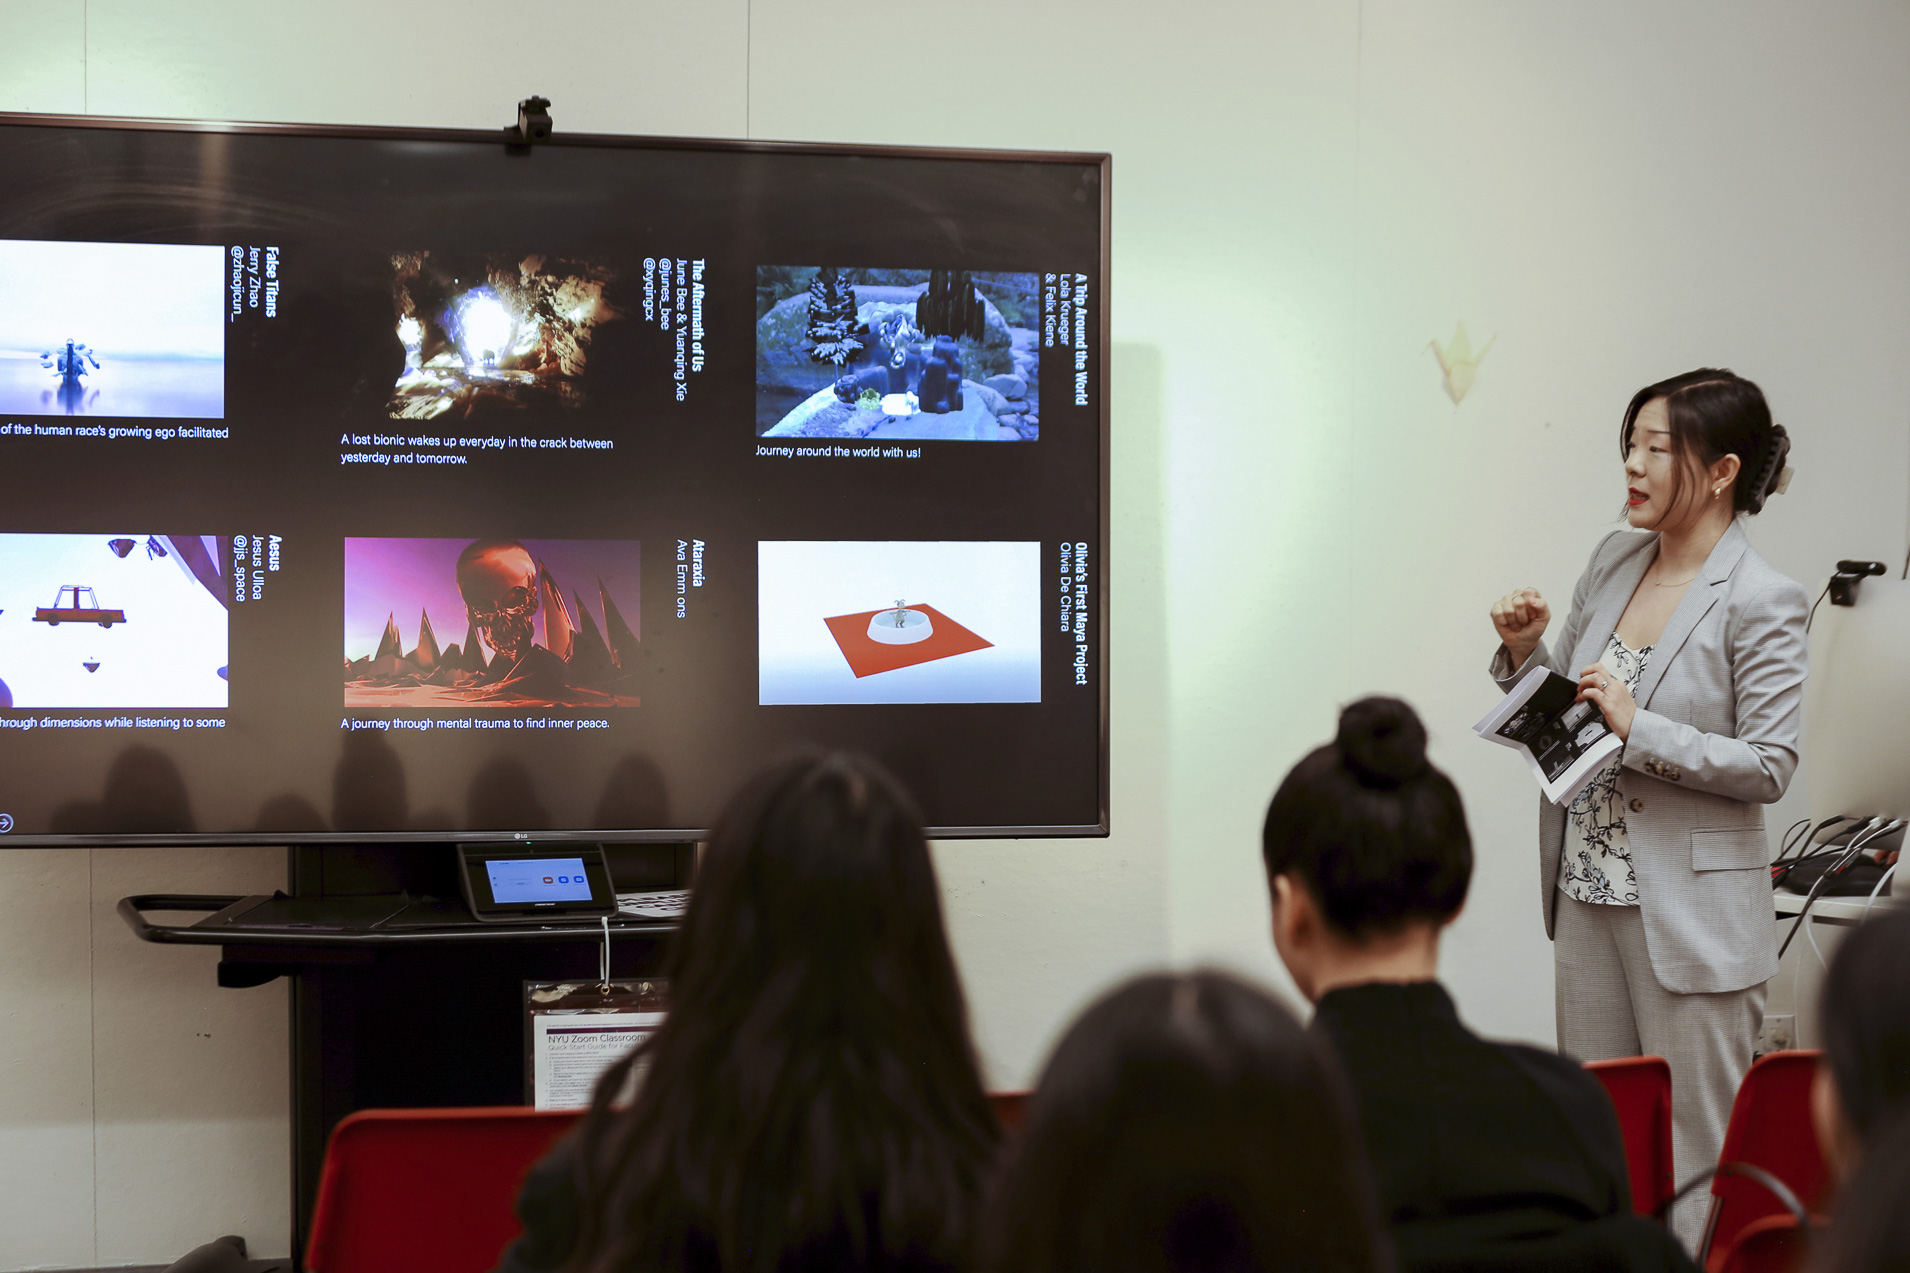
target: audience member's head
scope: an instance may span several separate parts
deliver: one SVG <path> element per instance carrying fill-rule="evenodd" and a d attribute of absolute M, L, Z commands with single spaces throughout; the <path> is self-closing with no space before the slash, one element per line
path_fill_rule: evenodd
<path fill-rule="evenodd" d="M 1453 783 L 1427 760 L 1425 729 L 1411 707 L 1397 699 L 1370 696 L 1343 709 L 1335 740 L 1314 750 L 1291 769 L 1271 800 L 1263 827 L 1263 854 L 1273 897 L 1275 943 L 1301 991 L 1313 1000 L 1336 986 L 1371 980 L 1427 980 L 1434 974 L 1439 931 L 1461 910 L 1472 869 L 1472 850 L 1462 803 Z"/>
<path fill-rule="evenodd" d="M 1900 1111 L 1871 1129 L 1861 1161 L 1838 1192 L 1833 1220 L 1821 1242 L 1826 1245 L 1821 1258 L 1812 1264 L 1817 1273 L 1899 1273 L 1910 1268 L 1910 1116 Z"/>
<path fill-rule="evenodd" d="M 650 1044 L 600 1082 L 584 1148 L 587 1215 L 574 1269 L 703 1268 L 727 1269 L 952 1267 L 963 1260 L 999 1131 L 983 1092 L 920 818 L 896 781 L 867 759 L 837 754 L 791 760 L 759 773 L 729 802 L 703 854 L 689 908 L 667 963 L 673 1009 Z M 628 1109 L 613 1108 L 633 1063 L 645 1066 L 640 1089 Z"/>
<path fill-rule="evenodd" d="M 1847 1175 L 1866 1151 L 1874 1131 L 1910 1104 L 1910 1000 L 1910 912 L 1886 912 L 1849 932 L 1833 955 L 1821 992 L 1821 1021 L 1825 1054 L 1813 1092 L 1813 1107 L 1819 1138 L 1834 1172 Z"/>
<path fill-rule="evenodd" d="M 994 1196 L 984 1233 L 981 1266 L 990 1273 L 1169 1273 L 1259 1273 L 1278 1269 L 1366 1273 L 1386 1266 L 1360 1145 L 1334 1063 L 1285 1008 L 1263 992 L 1222 974 L 1139 977 L 1096 1003 L 1072 1026 L 1047 1063 Z"/>

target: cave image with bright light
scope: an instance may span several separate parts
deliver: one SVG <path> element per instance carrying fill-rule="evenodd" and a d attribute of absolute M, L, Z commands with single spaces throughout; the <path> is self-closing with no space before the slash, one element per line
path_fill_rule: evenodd
<path fill-rule="evenodd" d="M 598 264 L 533 255 L 520 257 L 453 255 L 422 251 L 394 256 L 395 331 L 404 361 L 387 408 L 392 418 L 426 420 L 448 415 L 466 417 L 497 407 L 522 407 L 542 402 L 574 407 L 582 402 L 587 350 L 597 325 L 620 316 L 603 295 L 611 273 Z"/>
<path fill-rule="evenodd" d="M 486 372 L 496 370 L 501 358 L 515 352 L 517 319 L 489 288 L 476 288 L 459 298 L 455 307 L 456 328 L 466 368 L 473 371 Z"/>

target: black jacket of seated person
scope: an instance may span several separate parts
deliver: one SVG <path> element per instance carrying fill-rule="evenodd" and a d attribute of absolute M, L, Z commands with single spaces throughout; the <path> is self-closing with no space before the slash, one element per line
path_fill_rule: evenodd
<path fill-rule="evenodd" d="M 1371 696 L 1344 707 L 1334 741 L 1311 751 L 1285 776 L 1268 807 L 1261 843 L 1274 903 L 1275 944 L 1304 992 L 1317 1001 L 1314 1030 L 1329 1040 L 1342 1063 L 1359 1115 L 1380 1206 L 1405 1273 L 1442 1273 L 1446 1270 L 1624 1270 L 1641 1273 L 1692 1268 L 1664 1228 L 1632 1213 L 1623 1144 L 1611 1104 L 1598 1082 L 1566 1058 L 1536 1048 L 1483 1041 L 1460 1023 L 1450 998 L 1433 978 L 1440 933 L 1463 907 L 1474 860 L 1458 789 L 1427 759 L 1425 727 L 1409 704 Z"/>
<path fill-rule="evenodd" d="M 503 1255 L 494 1273 L 559 1273 L 567 1267 L 583 1224 L 584 1198 L 578 1173 L 580 1165 L 578 1139 L 574 1133 L 561 1139 L 548 1155 L 529 1171 L 515 1206 L 524 1232 Z M 846 1229 L 810 1241 L 780 1265 L 784 1273 L 952 1273 L 950 1263 L 926 1254 L 897 1257 L 858 1257 Z M 719 1273 L 723 1265 L 713 1242 L 692 1240 L 684 1267 L 691 1273 Z"/>
<path fill-rule="evenodd" d="M 1687 1270 L 1693 1267 L 1661 1227 L 1632 1213 L 1623 1143 L 1609 1099 L 1596 1080 L 1568 1058 L 1535 1047 L 1482 1040 L 1461 1023 L 1445 989 L 1430 982 L 1372 983 L 1331 990 L 1319 999 L 1313 1028 L 1329 1041 L 1340 1058 L 1358 1109 L 1383 1216 L 1393 1235 L 1400 1266 L 1409 1273 L 1451 1269 L 1540 1269 Z"/>

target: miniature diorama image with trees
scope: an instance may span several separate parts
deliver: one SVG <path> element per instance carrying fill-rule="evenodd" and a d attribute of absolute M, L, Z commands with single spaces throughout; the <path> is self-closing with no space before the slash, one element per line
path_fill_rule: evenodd
<path fill-rule="evenodd" d="M 1039 440 L 1041 276 L 1027 272 L 781 265 L 759 267 L 756 276 L 756 430 L 759 437 L 918 439 L 973 441 Z"/>

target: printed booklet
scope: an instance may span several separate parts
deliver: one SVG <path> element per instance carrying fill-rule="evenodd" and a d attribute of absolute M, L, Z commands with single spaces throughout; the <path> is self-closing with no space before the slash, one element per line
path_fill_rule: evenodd
<path fill-rule="evenodd" d="M 1475 726 L 1475 731 L 1486 740 L 1519 750 L 1547 798 L 1557 805 L 1566 806 L 1624 745 L 1609 728 L 1595 703 L 1576 700 L 1577 683 L 1544 667 L 1535 667 L 1507 694 L 1502 702 Z"/>

